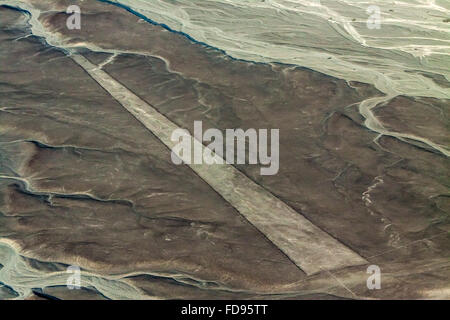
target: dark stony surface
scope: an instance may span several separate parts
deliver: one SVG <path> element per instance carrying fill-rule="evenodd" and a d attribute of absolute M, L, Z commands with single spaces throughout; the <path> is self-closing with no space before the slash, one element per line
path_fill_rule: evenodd
<path fill-rule="evenodd" d="M 121 9 L 94 1 L 83 4 L 83 29 L 70 31 L 65 28 L 65 1 L 57 1 L 40 17 L 45 28 L 70 43 L 89 43 L 80 52 L 94 64 L 100 64 L 118 53 L 103 70 L 181 127 L 192 130 L 194 120 L 202 120 L 204 128 L 280 128 L 280 172 L 273 176 L 261 176 L 256 165 L 237 165 L 238 169 L 321 228 L 383 271 L 383 290 L 366 289 L 367 266 L 351 267 L 308 277 L 236 210 L 186 166 L 175 166 L 170 159 L 170 151 L 62 51 L 33 36 L 14 40 L 30 33 L 24 14 L 0 6 L 0 196 L 0 239 L 7 239 L 31 270 L 64 270 L 66 265 L 74 264 L 108 283 L 73 292 L 44 280 L 34 286 L 49 296 L 70 299 L 135 298 L 284 298 L 303 299 L 354 298 L 425 298 L 448 297 L 450 271 L 449 210 L 449 162 L 446 156 L 418 144 L 386 136 L 377 139 L 377 134 L 366 129 L 356 103 L 380 93 L 368 84 L 351 83 L 295 66 L 237 61 L 156 26 L 137 22 L 138 18 Z M 376 115 L 389 129 L 423 136 L 441 145 L 448 145 L 448 100 L 397 98 L 374 110 Z M 14 295 L 10 288 L 0 286 L 0 297 Z M 105 52 L 94 52 L 91 44 L 103 48 Z M 34 2 L 44 11 L 51 5 Z"/>

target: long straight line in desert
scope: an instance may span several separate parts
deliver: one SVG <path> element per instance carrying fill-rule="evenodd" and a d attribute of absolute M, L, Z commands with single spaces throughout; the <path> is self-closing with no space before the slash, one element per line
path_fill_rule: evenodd
<path fill-rule="evenodd" d="M 189 164 L 190 168 L 195 172 L 277 247 L 283 252 L 301 269 L 308 275 L 327 270 L 331 270 L 349 266 L 366 264 L 368 262 L 352 250 L 323 231 L 282 201 L 250 179 L 233 166 L 229 164 Z M 72 54 L 72 59 L 79 65 L 100 85 L 128 111 L 171 150 L 177 143 L 171 140 L 172 133 L 179 127 L 108 74 L 79 54 Z M 188 135 L 194 145 L 199 144 L 201 148 L 207 148 L 192 136 Z"/>

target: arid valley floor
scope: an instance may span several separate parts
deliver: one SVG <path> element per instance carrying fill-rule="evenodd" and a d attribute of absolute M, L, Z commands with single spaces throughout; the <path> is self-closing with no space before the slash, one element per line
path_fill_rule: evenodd
<path fill-rule="evenodd" d="M 344 43 L 340 49 L 327 37 L 304 45 L 320 52 L 302 65 L 295 61 L 302 53 L 281 57 L 275 43 L 293 48 L 285 38 L 262 47 L 257 37 L 276 37 L 277 30 L 243 36 L 244 31 L 231 31 L 223 24 L 203 28 L 199 15 L 179 33 L 172 16 L 146 16 L 144 9 L 115 1 L 24 0 L 20 1 L 0 1 L 0 299 L 42 299 L 49 296 L 61 299 L 450 299 L 450 21 L 436 25 L 444 31 L 439 54 L 420 57 L 403 51 L 387 52 L 368 43 L 364 53 Z M 177 127 L 193 132 L 194 121 L 202 121 L 204 129 L 279 129 L 279 171 L 273 175 L 260 175 L 261 164 L 175 165 L 171 159 L 170 132 Z M 74 3 L 81 8 L 81 29 L 68 29 L 66 9 Z M 81 271 L 81 290 L 70 290 L 66 287 L 69 266 L 78 266 Z M 373 290 L 367 287 L 368 267 L 375 264 L 381 271 L 381 289 Z M 363 58 L 365 52 L 384 61 L 402 59 L 389 73 L 379 64 Z M 350 54 L 362 70 L 345 76 L 337 66 L 346 66 Z M 371 62 L 378 73 L 393 82 L 372 81 Z M 208 8 L 217 18 L 233 9 Z M 249 43 L 227 38 L 231 34 L 247 39 Z M 260 62 L 250 56 L 249 51 L 262 58 Z M 439 21 L 450 14 L 449 5 Z M 292 33 L 293 42 L 300 35 Z"/>

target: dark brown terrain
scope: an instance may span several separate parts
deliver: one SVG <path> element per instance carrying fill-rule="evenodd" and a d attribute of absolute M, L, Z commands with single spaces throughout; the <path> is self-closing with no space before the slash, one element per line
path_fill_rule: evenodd
<path fill-rule="evenodd" d="M 177 125 L 192 132 L 194 120 L 202 120 L 205 128 L 280 128 L 280 169 L 277 175 L 261 176 L 257 165 L 236 165 L 241 172 L 324 231 L 368 261 L 365 265 L 347 267 L 308 276 L 228 202 L 187 166 L 177 166 L 171 162 L 169 149 L 93 79 L 63 50 L 51 46 L 42 38 L 32 35 L 25 14 L 7 7 L 0 7 L 0 243 L 0 264 L 16 269 L 16 274 L 1 277 L 0 298 L 33 297 L 33 292 L 42 292 L 53 297 L 79 299 L 126 298 L 216 298 L 326 299 L 332 298 L 450 298 L 449 160 L 447 156 L 418 143 L 378 134 L 366 129 L 357 108 L 358 102 L 382 94 L 368 84 L 347 82 L 307 69 L 290 65 L 257 63 L 235 60 L 216 50 L 194 43 L 182 36 L 145 22 L 120 8 L 91 0 L 82 5 L 83 29 L 70 31 L 65 27 L 67 1 L 56 1 L 50 5 L 31 0 L 45 13 L 39 18 L 46 30 L 71 45 L 82 43 L 76 50 L 94 64 L 101 65 L 104 71 Z M 398 132 L 420 135 L 441 145 L 449 145 L 449 100 L 397 97 L 373 111 L 386 127 Z M 65 281 L 34 275 L 28 283 L 23 278 L 34 270 L 64 272 L 68 265 L 80 265 L 85 283 L 83 290 L 66 290 Z M 382 269 L 382 290 L 369 290 L 366 286 L 368 264 L 376 264 Z M 24 263 L 24 268 L 12 267 L 11 251 Z"/>

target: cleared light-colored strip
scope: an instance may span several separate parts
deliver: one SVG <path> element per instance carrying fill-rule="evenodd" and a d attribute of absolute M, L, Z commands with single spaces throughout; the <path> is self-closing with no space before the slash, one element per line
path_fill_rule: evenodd
<path fill-rule="evenodd" d="M 308 275 L 325 270 L 331 270 L 347 266 L 366 264 L 366 260 L 332 237 L 318 228 L 308 220 L 243 174 L 233 166 L 228 164 L 200 165 L 191 164 L 190 167 L 207 183 L 235 208 L 253 225 L 258 229 Z M 128 89 L 81 55 L 75 54 L 71 57 L 77 63 L 124 107 L 168 147 L 172 148 L 176 143 L 171 140 L 172 132 L 179 127 Z M 189 135 L 193 144 L 205 148 L 200 142 Z"/>

